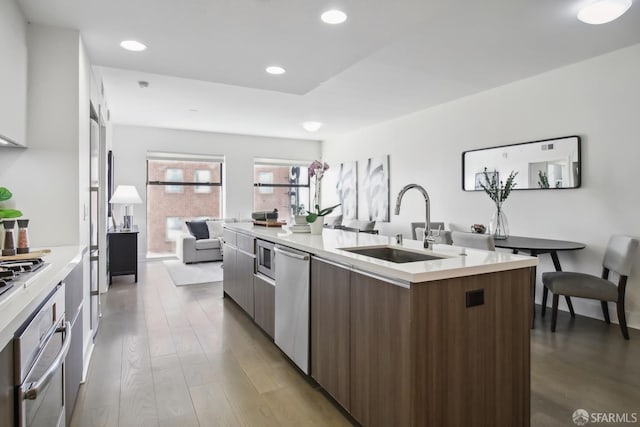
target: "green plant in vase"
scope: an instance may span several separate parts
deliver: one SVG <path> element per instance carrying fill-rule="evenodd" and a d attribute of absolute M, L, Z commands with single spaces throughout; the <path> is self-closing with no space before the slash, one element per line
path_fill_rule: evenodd
<path fill-rule="evenodd" d="M 517 185 L 514 180 L 518 173 L 511 170 L 506 182 L 500 181 L 498 175 L 497 171 L 490 172 L 484 167 L 484 183 L 480 183 L 481 188 L 485 191 L 494 202 L 496 206 L 496 210 L 490 222 L 489 233 L 493 235 L 495 239 L 499 240 L 508 238 L 509 234 L 509 230 L 508 221 L 502 207 L 504 202 L 508 197 L 513 188 Z"/>
<path fill-rule="evenodd" d="M 0 187 L 0 221 L 5 229 L 4 238 L 4 244 L 1 252 L 2 256 L 11 256 L 16 254 L 15 243 L 13 235 L 13 230 L 15 226 L 15 221 L 12 219 L 22 216 L 22 212 L 18 210 L 5 207 L 3 203 L 12 198 L 12 194 L 6 187 Z"/>
<path fill-rule="evenodd" d="M 0 220 L 4 219 L 4 218 L 8 219 L 15 218 L 19 217 L 23 215 L 21 211 L 14 209 L 5 208 L 0 205 Z M 8 189 L 4 187 L 0 187 L 0 203 L 8 200 L 12 198 L 12 193 Z"/>
<path fill-rule="evenodd" d="M 309 177 L 314 179 L 314 190 L 315 190 L 313 203 L 314 209 L 313 211 L 307 211 L 306 221 L 311 224 L 315 224 L 319 227 L 321 232 L 322 223 L 324 222 L 323 217 L 333 212 L 336 207 L 340 206 L 340 203 L 333 206 L 321 209 L 319 203 L 320 183 L 324 176 L 325 172 L 329 169 L 329 165 L 327 163 L 323 163 L 315 159 L 309 167 Z"/>

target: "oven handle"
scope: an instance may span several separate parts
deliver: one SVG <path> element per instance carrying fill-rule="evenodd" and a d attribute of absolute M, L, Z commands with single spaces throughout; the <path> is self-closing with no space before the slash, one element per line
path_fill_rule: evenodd
<path fill-rule="evenodd" d="M 66 321 L 63 327 L 57 329 L 55 333 L 65 333 L 64 339 L 60 350 L 55 359 L 40 379 L 27 385 L 27 389 L 24 393 L 24 399 L 29 400 L 35 400 L 38 396 L 39 391 L 49 383 L 55 373 L 61 366 L 69 350 L 71 342 L 71 325 L 69 321 Z"/>

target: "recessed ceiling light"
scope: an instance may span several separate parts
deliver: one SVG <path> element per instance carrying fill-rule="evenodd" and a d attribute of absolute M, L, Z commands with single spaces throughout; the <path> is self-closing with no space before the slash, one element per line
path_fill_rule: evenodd
<path fill-rule="evenodd" d="M 280 75 L 285 73 L 286 71 L 285 69 L 279 66 L 270 66 L 266 68 L 266 72 L 270 74 L 276 75 Z"/>
<path fill-rule="evenodd" d="M 137 52 L 146 50 L 147 46 L 140 42 L 133 40 L 125 40 L 120 43 L 120 46 L 124 49 Z"/>
<path fill-rule="evenodd" d="M 302 126 L 306 131 L 311 132 L 315 132 L 319 130 L 323 125 L 323 123 L 322 122 L 312 121 L 302 122 Z"/>
<path fill-rule="evenodd" d="M 321 16 L 321 20 L 326 23 L 334 25 L 344 23 L 347 19 L 347 14 L 342 11 L 336 9 L 332 9 L 324 12 Z"/>
<path fill-rule="evenodd" d="M 580 21 L 590 24 L 598 25 L 610 22 L 616 19 L 622 15 L 632 6 L 632 0 L 600 0 L 586 6 L 580 10 L 577 16 Z"/>

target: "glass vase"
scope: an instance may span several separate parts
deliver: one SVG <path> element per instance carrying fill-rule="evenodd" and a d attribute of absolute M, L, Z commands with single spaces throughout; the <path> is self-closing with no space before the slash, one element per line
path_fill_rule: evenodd
<path fill-rule="evenodd" d="M 492 217 L 489 226 L 489 233 L 493 236 L 495 240 L 503 240 L 509 238 L 509 229 L 508 220 L 506 215 L 501 207 L 497 207 L 495 212 Z"/>

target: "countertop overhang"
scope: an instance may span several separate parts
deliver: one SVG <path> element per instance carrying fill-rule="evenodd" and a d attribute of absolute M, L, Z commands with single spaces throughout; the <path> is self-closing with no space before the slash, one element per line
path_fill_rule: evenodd
<path fill-rule="evenodd" d="M 43 257 L 44 261 L 50 266 L 36 274 L 26 287 L 23 286 L 16 290 L 12 291 L 8 297 L 0 299 L 0 350 L 12 340 L 16 331 L 28 318 L 31 314 L 43 301 L 46 297 L 60 282 L 66 278 L 76 265 L 80 263 L 87 248 L 83 246 L 61 246 L 51 248 L 51 252 Z"/>
<path fill-rule="evenodd" d="M 496 272 L 537 266 L 538 258 L 499 251 L 487 251 L 441 244 L 435 244 L 433 250 L 425 250 L 421 241 L 405 239 L 402 245 L 397 245 L 393 237 L 331 229 L 324 229 L 322 235 L 312 235 L 308 233 L 293 233 L 285 228 L 272 228 L 257 226 L 250 223 L 227 223 L 224 227 L 232 231 L 242 233 L 313 254 L 319 257 L 359 270 L 372 273 L 410 285 L 424 282 Z M 442 259 L 402 263 L 395 263 L 353 253 L 340 249 L 345 248 L 367 247 L 365 246 L 386 246 L 443 257 Z"/>

